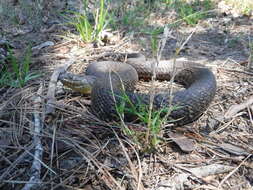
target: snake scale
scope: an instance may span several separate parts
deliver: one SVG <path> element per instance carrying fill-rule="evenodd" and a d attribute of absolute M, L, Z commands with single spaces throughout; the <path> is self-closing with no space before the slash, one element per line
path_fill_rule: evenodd
<path fill-rule="evenodd" d="M 139 79 L 150 80 L 152 76 L 152 62 L 145 59 L 145 57 L 138 53 L 127 54 L 127 59 L 126 63 L 121 62 L 107 61 L 96 62 L 89 64 L 84 75 L 75 75 L 67 73 L 60 76 L 60 81 L 67 86 L 68 86 L 77 91 L 83 92 L 91 91 L 91 112 L 99 118 L 106 121 L 118 120 L 119 118 L 116 106 L 118 107 L 124 102 L 125 110 L 129 110 L 133 105 L 137 110 L 139 105 L 149 105 L 151 94 L 138 93 L 134 92 L 135 86 Z M 184 86 L 185 89 L 171 93 L 158 93 L 154 95 L 153 109 L 156 110 L 173 106 L 177 108 L 171 111 L 171 112 L 166 119 L 178 126 L 184 125 L 192 122 L 199 118 L 202 114 L 207 109 L 214 97 L 216 92 L 216 80 L 214 75 L 211 70 L 204 66 L 193 62 L 185 61 L 176 61 L 174 65 L 172 60 L 163 60 L 165 61 L 160 61 L 156 68 L 156 79 L 169 81 L 174 75 L 174 82 L 178 83 Z M 126 121 L 132 121 L 138 118 L 137 116 L 131 112 L 127 111 L 123 114 Z M 128 97 L 128 101 L 124 101 L 123 97 Z"/>

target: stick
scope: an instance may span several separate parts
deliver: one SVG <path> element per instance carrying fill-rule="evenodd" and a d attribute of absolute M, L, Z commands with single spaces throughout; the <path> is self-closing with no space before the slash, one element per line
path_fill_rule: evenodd
<path fill-rule="evenodd" d="M 43 125 L 40 119 L 40 116 L 39 111 L 42 100 L 40 96 L 41 96 L 43 90 L 42 89 L 42 85 L 41 85 L 37 92 L 37 96 L 34 102 L 35 104 L 35 110 L 36 110 L 34 114 L 34 130 L 33 143 L 35 146 L 34 158 L 31 169 L 31 176 L 28 183 L 21 189 L 24 190 L 28 190 L 33 189 L 36 185 L 36 187 L 40 184 L 41 180 L 40 178 L 41 170 L 41 163 L 43 151 L 43 148 L 41 142 L 40 135 L 42 128 L 43 130 Z"/>
<path fill-rule="evenodd" d="M 46 115 L 54 115 L 55 111 L 55 107 L 52 105 L 56 102 L 55 93 L 56 91 L 58 78 L 60 74 L 65 72 L 68 68 L 68 67 L 74 63 L 73 61 L 69 61 L 69 62 L 65 64 L 65 65 L 54 70 L 54 71 L 51 77 L 48 89 L 47 96 L 47 102 L 45 110 Z"/>
<path fill-rule="evenodd" d="M 234 169 L 234 167 L 218 164 L 213 164 L 209 165 L 196 168 L 190 168 L 188 169 L 184 168 L 184 170 L 188 172 L 184 173 L 183 173 L 176 176 L 171 179 L 164 181 L 162 181 L 157 189 L 158 190 L 165 190 L 163 189 L 169 190 L 173 190 L 180 189 L 184 186 L 182 185 L 185 184 L 189 181 L 188 178 L 193 175 L 193 177 L 202 178 L 212 175 L 215 175 L 225 173 L 230 171 Z M 188 188 L 193 189 L 193 185 L 191 184 L 189 184 L 190 187 Z M 179 168 L 183 168 L 181 167 L 179 166 Z"/>
<path fill-rule="evenodd" d="M 249 155 L 235 168 L 219 183 L 218 189 L 220 189 L 222 185 L 223 183 L 224 185 L 224 182 L 236 172 L 245 162 L 248 158 L 252 156 L 252 154 Z"/>
<path fill-rule="evenodd" d="M 227 119 L 231 118 L 240 111 L 248 107 L 253 104 L 253 97 L 252 95 L 249 99 L 244 102 L 243 103 L 231 106 L 225 114 L 225 118 Z"/>

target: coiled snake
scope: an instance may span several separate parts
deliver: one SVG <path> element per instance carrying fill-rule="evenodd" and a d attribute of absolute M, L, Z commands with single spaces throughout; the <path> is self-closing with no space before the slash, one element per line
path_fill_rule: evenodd
<path fill-rule="evenodd" d="M 126 96 L 128 100 L 124 105 L 126 110 L 130 110 L 132 105 L 136 107 L 143 105 L 148 105 L 150 101 L 150 94 L 139 93 L 135 93 L 134 90 L 136 82 L 140 79 L 151 79 L 152 75 L 152 61 L 147 61 L 143 55 L 137 53 L 127 54 L 128 59 L 126 63 L 110 61 L 95 62 L 88 65 L 85 75 L 80 76 L 67 73 L 61 75 L 59 79 L 66 85 L 77 91 L 84 93 L 91 90 L 91 112 L 99 118 L 103 120 L 118 120 L 118 113 L 116 108 L 123 103 Z M 170 80 L 173 75 L 175 82 L 183 85 L 186 89 L 171 93 L 159 93 L 154 95 L 153 110 L 158 110 L 170 106 L 178 107 L 170 113 L 167 119 L 168 121 L 172 121 L 176 125 L 183 125 L 194 121 L 200 117 L 203 112 L 207 109 L 214 97 L 216 92 L 216 80 L 214 75 L 207 67 L 193 62 L 183 61 L 176 61 L 173 67 L 173 61 L 166 60 L 160 61 L 156 68 L 156 79 L 161 80 Z M 127 111 L 123 114 L 126 121 L 131 121 L 137 118 L 132 112 Z"/>

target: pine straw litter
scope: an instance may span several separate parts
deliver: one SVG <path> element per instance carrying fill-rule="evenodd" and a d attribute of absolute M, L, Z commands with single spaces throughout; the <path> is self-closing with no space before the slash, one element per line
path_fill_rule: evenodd
<path fill-rule="evenodd" d="M 245 70 L 245 65 L 232 60 L 228 60 L 222 63 L 215 63 L 210 66 L 216 75 L 218 84 L 217 95 L 210 107 L 199 120 L 189 125 L 171 130 L 166 141 L 158 145 L 155 150 L 148 152 L 143 151 L 140 146 L 135 144 L 131 138 L 125 135 L 119 123 L 107 123 L 100 120 L 87 111 L 90 101 L 89 97 L 66 92 L 58 93 L 57 75 L 74 63 L 70 61 L 52 73 L 50 83 L 42 82 L 37 86 L 32 84 L 22 89 L 10 89 L 4 93 L 11 92 L 12 96 L 1 96 L 0 109 L 0 189 L 31 189 L 36 187 L 40 189 L 95 189 L 99 190 L 110 189 L 155 189 L 159 190 L 182 189 L 252 189 L 253 180 L 253 166 L 252 162 L 253 144 L 253 121 L 252 117 L 253 105 L 252 73 Z M 112 59 L 113 52 L 103 50 L 103 53 L 87 59 Z M 146 127 L 128 123 L 126 124 L 132 127 L 141 128 Z M 150 84 L 146 83 L 138 85 L 140 89 Z"/>

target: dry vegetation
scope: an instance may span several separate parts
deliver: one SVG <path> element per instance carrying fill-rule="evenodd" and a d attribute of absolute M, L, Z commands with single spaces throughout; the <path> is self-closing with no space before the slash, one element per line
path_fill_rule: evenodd
<path fill-rule="evenodd" d="M 35 1 L 29 0 L 0 0 L 0 173 L 0 189 L 72 189 L 99 190 L 120 189 L 135 190 L 154 189 L 159 190 L 182 189 L 252 189 L 253 183 L 253 113 L 253 57 L 253 32 L 252 4 L 251 0 L 245 1 L 230 0 L 218 1 L 189 1 L 194 4 L 187 4 L 183 1 L 179 4 L 172 0 L 148 1 L 145 5 L 142 0 L 111 0 L 106 6 L 110 15 L 106 26 L 94 42 L 84 43 L 72 24 L 66 24 L 75 12 L 80 11 L 80 1 L 76 0 Z M 67 69 L 76 73 L 81 73 L 87 64 L 94 60 L 122 60 L 118 53 L 133 52 L 141 52 L 151 59 L 154 51 L 154 38 L 163 40 L 163 28 L 165 24 L 169 30 L 162 53 L 162 59 L 169 59 L 178 53 L 177 57 L 181 57 L 207 65 L 216 75 L 218 87 L 216 96 L 209 109 L 194 123 L 178 128 L 173 128 L 151 149 L 145 149 L 146 139 L 142 133 L 146 126 L 133 123 L 125 123 L 129 128 L 137 131 L 136 136 L 128 136 L 120 123 L 109 123 L 101 121 L 87 111 L 90 104 L 90 97 L 71 92 L 63 88 L 57 78 L 60 72 Z M 151 87 L 150 83 L 140 82 L 138 89 L 144 91 Z M 90 1 L 89 10 L 96 10 L 99 1 Z M 155 82 L 158 89 L 165 90 L 167 84 Z M 30 47 L 31 55 L 25 54 Z M 181 52 L 176 51 L 180 46 Z M 187 16 L 190 12 L 194 16 Z M 202 13 L 196 15 L 196 11 Z"/>

